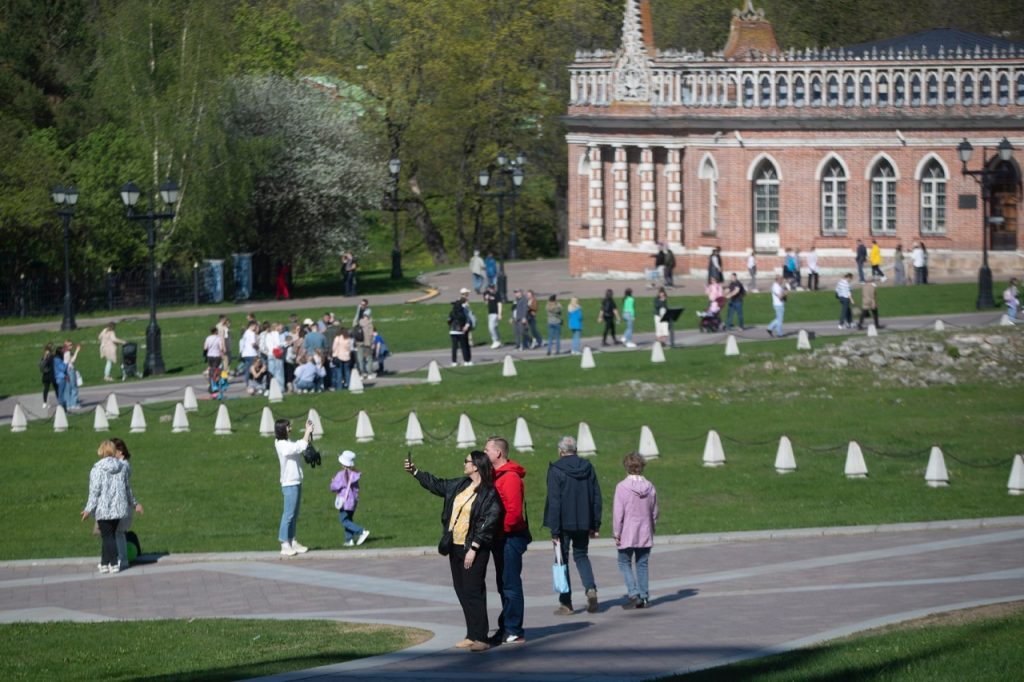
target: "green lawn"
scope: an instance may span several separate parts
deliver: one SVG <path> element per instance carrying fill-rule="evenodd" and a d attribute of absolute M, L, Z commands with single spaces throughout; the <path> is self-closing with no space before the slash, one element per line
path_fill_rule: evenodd
<path fill-rule="evenodd" d="M 669 679 L 680 682 L 720 682 L 745 681 L 770 682 L 820 682 L 828 680 L 962 682 L 966 680 L 1019 680 L 1024 666 L 1024 608 L 1018 604 L 998 607 L 999 611 L 1012 611 L 1009 615 L 974 618 L 970 611 L 934 616 L 907 624 L 895 626 L 783 654 L 761 658 Z"/>
<path fill-rule="evenodd" d="M 102 379 L 103 362 L 99 357 L 97 336 L 101 328 L 95 327 L 64 334 L 60 332 L 42 332 L 0 336 L 0 364 L 7 368 L 0 386 L 0 397 L 41 391 L 37 362 L 46 341 L 58 342 L 65 336 L 84 345 L 77 366 L 87 384 L 96 384 Z M 373 305 L 374 317 L 393 353 L 449 347 L 446 330 L 447 307 L 442 305 Z M 971 284 L 949 284 L 923 287 L 883 288 L 878 295 L 883 324 L 886 316 L 951 314 L 973 310 L 976 287 Z M 205 367 L 202 344 L 216 316 L 160 319 L 164 359 L 168 373 L 198 374 Z M 788 300 L 786 324 L 838 318 L 837 304 L 832 291 L 797 292 Z M 126 317 L 114 316 L 120 337 L 138 342 L 140 367 L 145 357 L 144 342 L 148 316 L 142 313 Z M 774 317 L 768 293 L 750 295 L 744 305 L 747 325 L 764 325 Z M 638 302 L 637 332 L 653 332 L 652 300 L 644 290 Z M 596 299 L 584 300 L 584 335 L 597 335 L 602 329 L 595 320 L 600 305 Z M 669 302 L 693 312 L 707 306 L 703 297 L 674 297 Z M 307 317 L 319 319 L 325 311 L 306 307 L 297 299 L 294 311 L 300 319 Z M 287 316 L 278 311 L 257 311 L 257 319 L 287 322 Z M 244 315 L 236 314 L 231 316 L 234 324 L 233 354 L 237 351 L 237 341 Z M 354 301 L 352 307 L 333 310 L 346 323 L 350 322 L 355 309 Z M 695 317 L 689 311 L 683 318 L 682 329 L 695 329 Z M 482 304 L 476 303 L 478 319 L 485 319 Z M 510 325 L 502 324 L 502 333 L 510 337 Z"/>
<path fill-rule="evenodd" d="M 222 682 L 338 663 L 392 652 L 424 641 L 430 635 L 419 630 L 383 626 L 351 624 L 328 621 L 307 621 L 192 619 L 81 624 L 64 622 L 0 625 L 0 676 L 5 680 L 117 681 L 126 680 Z"/>
<path fill-rule="evenodd" d="M 741 357 L 725 359 L 720 346 L 670 351 L 666 365 L 650 364 L 647 352 L 598 354 L 598 369 L 583 371 L 572 357 L 518 364 L 518 377 L 505 379 L 494 365 L 445 372 L 441 385 L 408 385 L 366 392 L 296 396 L 273 408 L 276 415 L 301 420 L 312 405 L 323 415 L 325 467 L 306 471 L 299 539 L 313 548 L 339 548 L 343 538 L 328 488 L 340 449 L 356 449 L 364 476 L 358 520 L 373 531 L 368 547 L 420 546 L 435 543 L 440 505 L 401 470 L 407 414 L 415 409 L 428 436 L 426 445 L 412 448 L 417 465 L 443 476 L 460 475 L 462 453 L 455 448 L 454 431 L 462 411 L 471 416 L 480 442 L 490 432 L 512 437 L 517 415 L 528 419 L 537 451 L 515 456 L 527 467 L 528 512 L 538 526 L 542 515 L 544 474 L 559 435 L 575 433 L 580 419 L 590 423 L 599 452 L 595 461 L 608 509 L 623 454 L 637 448 L 641 424 L 651 426 L 662 455 L 647 468 L 661 494 L 662 518 L 658 530 L 663 534 L 897 522 L 1024 514 L 1024 498 L 1007 495 L 1006 483 L 1013 454 L 1019 451 L 1024 427 L 1017 386 L 980 382 L 929 388 L 896 388 L 858 371 L 790 370 L 779 358 L 796 353 L 791 344 L 745 343 Z M 203 402 L 188 434 L 170 434 L 171 404 L 147 407 L 148 434 L 127 435 L 127 413 L 114 423 L 113 432 L 126 438 L 134 454 L 134 487 L 147 512 L 135 521 L 145 552 L 274 550 L 280 509 L 277 462 L 270 440 L 257 435 L 263 400 L 228 401 L 236 434 L 212 436 L 216 404 Z M 7 531 L 0 539 L 0 559 L 93 555 L 99 549 L 89 524 L 78 521 L 98 440 L 90 415 L 72 415 L 70 432 L 56 435 L 46 423 L 33 422 L 26 433 L 0 432 L 0 487 L 7 502 L 0 513 Z M 930 489 L 922 481 L 931 445 L 943 447 L 953 484 L 947 489 Z M 863 445 L 870 473 L 868 480 L 850 481 L 843 477 L 845 446 L 853 438 Z M 706 432 L 713 427 L 722 435 L 728 464 L 719 470 L 700 466 Z M 791 438 L 800 470 L 784 477 L 775 473 L 772 464 L 781 435 Z M 373 443 L 355 444 L 355 416 L 359 409 L 367 410 L 377 435 Z"/>

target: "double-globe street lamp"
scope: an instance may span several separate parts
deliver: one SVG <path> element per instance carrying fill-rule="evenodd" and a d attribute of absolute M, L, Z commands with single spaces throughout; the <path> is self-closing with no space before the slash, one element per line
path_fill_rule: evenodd
<path fill-rule="evenodd" d="M 499 232 L 499 266 L 497 282 L 497 293 L 499 301 L 507 301 L 507 280 L 504 267 L 505 258 L 517 258 L 517 240 L 514 210 L 514 203 L 525 178 L 523 167 L 527 159 L 523 152 L 519 152 L 514 160 L 510 160 L 505 151 L 500 151 L 497 157 L 496 178 L 493 191 L 486 191 L 490 185 L 491 173 L 489 169 L 482 169 L 477 176 L 482 195 L 493 198 L 497 201 Z M 513 213 L 511 235 L 509 241 L 507 255 L 504 233 L 504 202 L 506 197 L 509 198 Z"/>
<path fill-rule="evenodd" d="M 984 147 L 981 169 L 971 170 L 967 168 L 973 152 L 973 147 L 966 138 L 956 147 L 962 164 L 962 174 L 971 177 L 980 185 L 982 194 L 983 241 L 982 246 L 982 263 L 979 273 L 979 286 L 976 304 L 977 309 L 990 309 L 996 307 L 993 295 L 993 286 L 992 275 L 988 260 L 989 234 L 989 224 L 1003 220 L 1003 216 L 989 216 L 989 208 L 992 202 L 992 189 L 995 180 L 1001 171 L 1000 164 L 1011 161 L 1014 148 L 1005 136 L 997 147 L 998 163 L 990 167 L 990 160 Z"/>
<path fill-rule="evenodd" d="M 401 166 L 401 161 L 398 157 L 394 157 L 389 160 L 388 165 L 390 180 L 390 207 L 393 217 L 393 245 L 391 262 L 391 278 L 396 281 L 403 278 L 401 262 L 401 252 L 399 242 L 398 219 L 399 206 L 398 200 L 399 177 Z"/>
<path fill-rule="evenodd" d="M 149 256 L 149 276 L 150 320 L 146 333 L 147 350 L 144 366 L 144 374 L 148 376 L 163 374 L 165 369 L 162 353 L 161 335 L 156 316 L 156 265 L 155 260 L 156 224 L 158 220 L 170 219 L 174 217 L 174 207 L 178 200 L 179 189 L 176 183 L 169 179 L 159 186 L 159 194 L 166 207 L 164 212 L 158 213 L 154 210 L 155 198 L 150 194 L 147 211 L 137 214 L 134 209 L 141 195 L 140 189 L 131 181 L 122 187 L 120 194 L 126 209 L 126 217 L 131 220 L 145 220 L 147 229 Z"/>
<path fill-rule="evenodd" d="M 62 331 L 72 330 L 76 329 L 71 290 L 70 277 L 69 236 L 70 225 L 78 198 L 78 192 L 74 186 L 65 187 L 58 184 L 51 192 L 51 197 L 58 208 L 56 212 L 62 217 L 63 225 L 64 251 L 64 264 L 65 286 L 63 306 L 63 319 L 60 327 Z"/>

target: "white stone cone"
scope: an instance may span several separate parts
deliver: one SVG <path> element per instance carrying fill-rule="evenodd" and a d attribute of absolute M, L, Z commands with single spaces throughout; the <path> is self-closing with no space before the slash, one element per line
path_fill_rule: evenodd
<path fill-rule="evenodd" d="M 812 350 L 808 334 L 806 330 L 801 329 L 798 335 L 797 346 L 797 350 Z"/>
<path fill-rule="evenodd" d="M 231 435 L 232 431 L 232 426 L 227 406 L 223 404 L 219 404 L 215 422 L 214 433 L 216 435 Z"/>
<path fill-rule="evenodd" d="M 263 437 L 273 437 L 275 434 L 275 421 L 270 406 L 264 406 L 261 415 L 259 430 L 259 435 Z M 272 384 L 277 382 L 271 378 Z"/>
<path fill-rule="evenodd" d="M 877 328 L 873 323 L 869 323 L 867 330 L 867 337 L 873 338 L 878 336 Z"/>
<path fill-rule="evenodd" d="M 175 411 L 172 423 L 172 433 L 181 433 L 190 432 L 189 424 L 184 405 L 181 403 L 177 403 L 175 407 Z"/>
<path fill-rule="evenodd" d="M 104 407 L 101 405 L 97 405 L 94 414 L 94 431 L 99 432 L 104 432 L 109 431 L 110 425 Z"/>
<path fill-rule="evenodd" d="M 726 460 L 720 437 L 718 433 L 714 430 L 709 430 L 706 441 L 702 459 L 704 467 L 719 467 L 724 465 Z"/>
<path fill-rule="evenodd" d="M 182 404 L 184 409 L 189 412 L 194 412 L 198 411 L 198 405 L 194 389 L 190 386 L 186 386 L 184 393 L 183 402 Z"/>
<path fill-rule="evenodd" d="M 652 347 L 650 362 L 653 363 L 662 363 L 666 362 L 663 346 L 659 341 L 655 341 Z"/>
<path fill-rule="evenodd" d="M 781 436 L 774 465 L 777 472 L 781 474 L 789 473 L 796 470 L 797 467 L 790 439 L 786 436 Z"/>
<path fill-rule="evenodd" d="M 308 413 L 307 420 L 312 422 L 313 440 L 318 440 L 323 437 L 324 431 L 319 413 L 315 408 L 311 408 Z"/>
<path fill-rule="evenodd" d="M 945 324 L 941 319 L 937 319 L 934 324 L 934 331 L 940 332 L 945 331 Z"/>
<path fill-rule="evenodd" d="M 926 483 L 930 487 L 944 487 L 949 485 L 949 478 L 942 451 L 938 446 L 933 446 L 931 450 L 925 476 Z"/>
<path fill-rule="evenodd" d="M 424 435 L 417 415 L 414 411 L 409 414 L 405 436 L 407 445 L 422 445 L 424 441 Z"/>
<path fill-rule="evenodd" d="M 593 354 L 589 346 L 585 346 L 582 353 L 580 365 L 581 369 L 591 369 L 596 367 L 593 356 Z"/>
<path fill-rule="evenodd" d="M 659 456 L 658 448 L 652 432 L 648 426 L 644 425 L 641 428 L 638 452 L 645 460 L 657 459 Z"/>
<path fill-rule="evenodd" d="M 23 432 L 27 430 L 27 419 L 24 411 L 19 402 L 15 405 L 12 417 L 11 426 L 11 432 Z"/>
<path fill-rule="evenodd" d="M 532 439 L 527 422 L 523 417 L 518 417 L 516 421 L 516 426 L 513 446 L 517 452 L 533 452 L 533 444 Z"/>
<path fill-rule="evenodd" d="M 1015 454 L 1008 483 L 1008 491 L 1010 495 L 1020 495 L 1024 494 L 1024 455 L 1020 454 Z"/>
<path fill-rule="evenodd" d="M 281 403 L 284 399 L 283 392 L 277 380 L 272 378 L 270 382 L 270 386 L 268 394 L 268 401 L 271 403 Z"/>
<path fill-rule="evenodd" d="M 133 408 L 129 433 L 143 433 L 147 430 L 147 425 L 141 404 L 136 403 Z"/>
<path fill-rule="evenodd" d="M 577 440 L 577 454 L 581 456 L 592 456 L 597 454 L 596 445 L 589 426 L 586 422 L 580 422 L 578 429 Z"/>
<path fill-rule="evenodd" d="M 474 430 L 468 415 L 463 412 L 460 416 L 457 437 L 457 447 L 462 448 L 467 448 L 474 447 L 476 443 L 476 438 Z"/>
<path fill-rule="evenodd" d="M 868 474 L 866 463 L 859 444 L 852 440 L 848 446 L 848 450 L 844 468 L 844 472 L 847 478 L 866 478 Z"/>
<path fill-rule="evenodd" d="M 1011 320 L 1007 314 L 1003 314 L 1000 320 L 1000 326 L 1015 326 L 1015 323 Z"/>
<path fill-rule="evenodd" d="M 725 351 L 725 356 L 731 357 L 732 356 L 738 356 L 740 353 L 737 341 L 734 335 L 729 335 L 726 342 Z"/>
<path fill-rule="evenodd" d="M 514 361 L 511 355 L 507 354 L 504 356 L 502 375 L 504 377 L 513 377 L 517 376 L 517 372 Z"/>
<path fill-rule="evenodd" d="M 432 384 L 436 384 L 441 383 L 442 380 L 439 366 L 436 361 L 432 360 L 428 366 L 427 383 Z"/>
<path fill-rule="evenodd" d="M 370 419 L 365 411 L 360 410 L 357 417 L 356 436 L 356 441 L 360 443 L 370 442 L 374 440 L 375 434 Z"/>
<path fill-rule="evenodd" d="M 117 399 L 115 393 L 111 393 L 106 401 L 104 409 L 108 419 L 117 419 L 120 415 L 120 411 Z"/>
<path fill-rule="evenodd" d="M 364 391 L 364 385 L 362 376 L 358 369 L 353 368 L 353 369 L 350 375 L 349 384 L 349 392 L 352 394 L 362 394 Z"/>
<path fill-rule="evenodd" d="M 55 433 L 62 433 L 68 431 L 68 421 L 66 412 L 62 406 L 58 405 L 56 408 L 53 419 L 53 428 Z"/>

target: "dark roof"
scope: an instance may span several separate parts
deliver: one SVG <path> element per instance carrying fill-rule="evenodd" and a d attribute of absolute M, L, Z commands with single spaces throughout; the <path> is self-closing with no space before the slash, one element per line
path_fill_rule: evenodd
<path fill-rule="evenodd" d="M 870 53 L 874 49 L 880 53 L 887 52 L 891 49 L 896 52 L 903 50 L 915 51 L 921 56 L 934 57 L 938 55 L 939 48 L 943 47 L 947 55 L 958 48 L 973 53 L 977 47 L 983 50 L 1015 48 L 1019 51 L 1024 49 L 1024 43 L 1009 40 L 978 33 L 974 33 L 951 28 L 936 28 L 896 37 L 846 46 L 842 49 L 848 54 Z"/>

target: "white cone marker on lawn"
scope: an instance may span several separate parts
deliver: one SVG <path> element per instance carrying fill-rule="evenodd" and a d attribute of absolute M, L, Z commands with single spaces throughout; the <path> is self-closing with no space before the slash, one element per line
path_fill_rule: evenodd
<path fill-rule="evenodd" d="M 356 441 L 360 443 L 370 442 L 374 440 L 375 434 L 370 419 L 365 411 L 360 410 L 357 418 L 356 437 Z"/>
<path fill-rule="evenodd" d="M 664 363 L 666 360 L 663 347 L 660 341 L 655 341 L 652 347 L 650 362 L 653 363 Z"/>
<path fill-rule="evenodd" d="M 94 431 L 99 432 L 105 432 L 109 431 L 109 423 L 104 406 L 102 405 L 97 405 L 94 412 Z"/>
<path fill-rule="evenodd" d="M 227 406 L 223 404 L 219 404 L 215 422 L 214 431 L 214 435 L 231 435 L 232 431 L 232 426 Z"/>
<path fill-rule="evenodd" d="M 1020 454 L 1015 454 L 1008 483 L 1008 491 L 1010 495 L 1020 495 L 1024 494 L 1024 455 Z"/>
<path fill-rule="evenodd" d="M 141 403 L 136 403 L 133 408 L 129 433 L 142 433 L 146 432 L 147 426 Z"/>
<path fill-rule="evenodd" d="M 581 358 L 581 363 L 580 365 L 581 369 L 592 369 L 596 367 L 594 360 L 592 351 L 588 345 L 583 350 Z"/>
<path fill-rule="evenodd" d="M 503 361 L 502 377 L 513 377 L 517 376 L 517 372 L 514 361 L 511 355 L 506 354 Z"/>
<path fill-rule="evenodd" d="M 424 435 L 416 411 L 409 412 L 405 437 L 407 446 L 420 445 L 424 444 Z"/>
<path fill-rule="evenodd" d="M 942 319 L 937 319 L 934 324 L 934 331 L 939 332 L 945 331 L 945 325 Z"/>
<path fill-rule="evenodd" d="M 271 437 L 275 436 L 275 422 L 271 408 L 268 406 L 264 406 L 261 415 L 259 427 L 259 435 L 263 437 Z M 272 379 L 272 383 L 276 383 L 276 381 Z"/>
<path fill-rule="evenodd" d="M 785 474 L 795 471 L 797 467 L 790 439 L 786 436 L 781 436 L 774 465 L 776 471 L 780 474 Z"/>
<path fill-rule="evenodd" d="M 62 406 L 58 405 L 56 408 L 53 419 L 53 428 L 55 433 L 62 433 L 68 431 L 68 421 L 66 412 Z"/>
<path fill-rule="evenodd" d="M 797 350 L 812 350 L 810 342 L 809 336 L 806 330 L 801 329 L 798 335 L 797 346 Z"/>
<path fill-rule="evenodd" d="M 14 408 L 11 424 L 11 431 L 16 433 L 21 432 L 25 432 L 27 429 L 27 418 L 23 409 L 19 403 L 17 403 Z"/>
<path fill-rule="evenodd" d="M 428 366 L 427 383 L 432 384 L 439 384 L 442 380 L 439 366 L 436 360 L 432 360 Z"/>
<path fill-rule="evenodd" d="M 118 402 L 115 394 L 111 393 L 108 397 L 104 409 L 108 419 L 117 419 L 120 415 L 120 411 Z"/>
<path fill-rule="evenodd" d="M 638 450 L 638 454 L 646 460 L 658 459 L 659 455 L 658 448 L 652 432 L 647 425 L 642 425 Z"/>
<path fill-rule="evenodd" d="M 533 452 L 533 443 L 527 422 L 523 417 L 517 417 L 513 446 L 517 452 Z"/>
<path fill-rule="evenodd" d="M 348 389 L 351 394 L 362 394 L 364 391 L 364 385 L 362 376 L 358 369 L 353 368 L 350 375 L 349 382 L 349 387 Z"/>
<path fill-rule="evenodd" d="M 578 429 L 577 440 L 577 455 L 587 457 L 592 456 L 597 454 L 596 445 L 589 426 L 586 422 L 580 422 Z"/>
<path fill-rule="evenodd" d="M 933 446 L 930 452 L 929 459 L 925 475 L 926 484 L 930 487 L 944 487 L 949 485 L 949 478 L 947 469 L 942 451 L 938 446 Z"/>
<path fill-rule="evenodd" d="M 324 434 L 324 431 L 319 413 L 315 408 L 311 408 L 308 413 L 307 420 L 308 421 L 312 422 L 312 436 L 313 440 L 318 440 L 322 438 Z"/>
<path fill-rule="evenodd" d="M 189 412 L 194 412 L 198 411 L 198 404 L 194 389 L 190 386 L 187 386 L 184 391 L 183 404 L 184 409 Z"/>
<path fill-rule="evenodd" d="M 175 407 L 175 411 L 172 423 L 172 433 L 184 433 L 189 432 L 190 428 L 184 405 L 181 403 L 177 403 Z"/>
<path fill-rule="evenodd" d="M 281 403 L 284 399 L 283 392 L 277 380 L 272 378 L 270 382 L 270 386 L 268 394 L 268 401 L 271 403 Z"/>
<path fill-rule="evenodd" d="M 878 333 L 877 328 L 874 323 L 869 323 L 867 330 L 867 337 L 872 338 L 877 337 Z"/>
<path fill-rule="evenodd" d="M 726 342 L 725 351 L 725 356 L 729 357 L 736 356 L 740 354 L 737 341 L 734 335 L 729 335 Z"/>
<path fill-rule="evenodd" d="M 847 478 L 866 478 L 868 474 L 866 463 L 859 444 L 852 440 L 848 446 L 848 450 L 845 462 L 844 473 Z"/>
<path fill-rule="evenodd" d="M 465 413 L 461 413 L 459 420 L 457 438 L 457 448 L 469 448 L 476 446 L 476 436 L 470 418 Z"/>
<path fill-rule="evenodd" d="M 724 465 L 726 461 L 724 452 L 719 434 L 714 430 L 709 430 L 707 437 L 703 454 L 702 462 L 704 467 L 719 467 Z"/>

